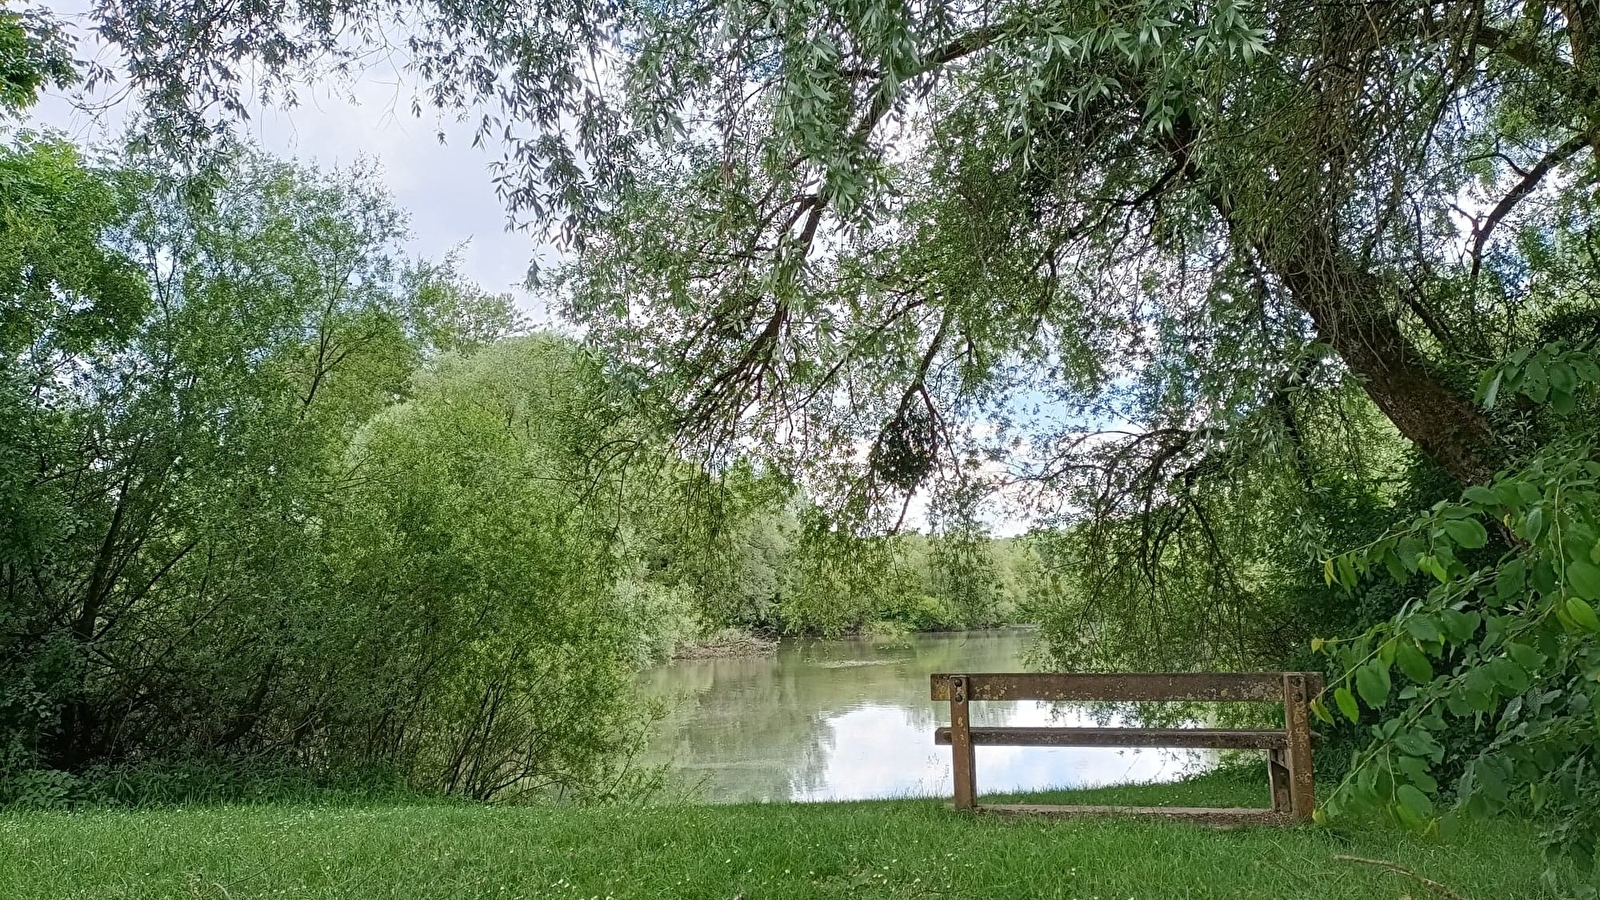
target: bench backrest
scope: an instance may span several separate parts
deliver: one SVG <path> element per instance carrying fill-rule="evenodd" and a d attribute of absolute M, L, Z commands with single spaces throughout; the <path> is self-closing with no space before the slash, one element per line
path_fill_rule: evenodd
<path fill-rule="evenodd" d="M 1153 673 L 1117 674 L 1038 673 L 936 674 L 931 677 L 931 698 L 936 701 L 951 701 L 953 679 L 966 679 L 967 699 L 973 701 L 1016 701 L 1021 700 L 1126 702 L 1149 701 L 1283 701 L 1285 697 L 1285 674 L 1300 675 L 1306 679 L 1309 692 L 1314 696 L 1321 691 L 1322 676 L 1317 673 Z"/>

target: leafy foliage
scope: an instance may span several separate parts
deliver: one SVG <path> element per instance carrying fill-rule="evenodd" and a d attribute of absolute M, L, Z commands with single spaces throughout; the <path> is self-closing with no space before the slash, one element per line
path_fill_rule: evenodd
<path fill-rule="evenodd" d="M 677 425 L 686 444 L 714 459 L 754 448 L 846 519 L 873 512 L 883 527 L 916 491 L 964 495 L 1006 484 L 1045 520 L 1093 517 L 1114 565 L 1091 595 L 1137 603 L 1148 620 L 1165 594 L 1258 597 L 1289 584 L 1306 599 L 1305 563 L 1340 537 L 1320 522 L 1281 541 L 1200 525 L 1232 501 L 1335 513 L 1340 495 L 1369 512 L 1437 500 L 1394 488 L 1395 479 L 1429 480 L 1407 446 L 1457 483 L 1480 483 L 1519 458 L 1520 434 L 1473 407 L 1467 390 L 1480 368 L 1563 318 L 1546 298 L 1559 270 L 1581 318 L 1594 268 L 1581 249 L 1592 204 L 1592 10 L 1516 4 L 1403 2 L 1373 13 L 1335 5 L 1137 2 L 956 4 L 855 2 L 534 4 L 509 12 L 498 4 L 272 4 L 207 14 L 151 0 L 120 0 L 99 7 L 101 36 L 126 51 L 128 76 L 151 103 L 158 132 L 190 142 L 215 130 L 207 110 L 244 108 L 244 70 L 259 66 L 261 94 L 282 99 L 300 78 L 334 72 L 389 36 L 382 24 L 400 14 L 423 105 L 482 114 L 479 138 L 501 137 L 508 152 L 499 182 L 509 204 L 583 254 L 556 278 L 566 310 Z M 1269 483 L 1295 468 L 1308 488 L 1294 493 Z"/>
<path fill-rule="evenodd" d="M 1591 352 L 1557 343 L 1519 351 L 1484 375 L 1480 397 L 1487 408 L 1518 395 L 1567 417 L 1568 435 L 1545 445 L 1525 465 L 1504 472 L 1490 484 L 1468 487 L 1457 501 L 1442 501 L 1403 529 L 1326 562 L 1326 580 L 1353 588 L 1362 577 L 1387 575 L 1421 592 L 1390 619 L 1354 639 L 1316 642 L 1335 657 L 1346 675 L 1331 691 L 1335 708 L 1352 722 L 1363 720 L 1363 707 L 1378 712 L 1369 744 L 1329 807 L 1329 812 L 1380 807 L 1411 826 L 1450 825 L 1450 815 L 1524 809 L 1551 816 L 1550 847 L 1594 868 L 1600 831 L 1594 752 L 1600 741 L 1600 618 L 1600 467 L 1591 444 L 1592 386 L 1600 381 L 1600 368 Z M 1323 699 L 1314 709 L 1331 723 L 1333 714 Z"/>
<path fill-rule="evenodd" d="M 638 712 L 628 703 L 637 643 L 649 640 L 685 613 L 660 593 L 618 590 L 618 526 L 635 513 L 621 506 L 628 470 L 596 458 L 595 448 L 633 438 L 592 361 L 561 339 L 538 336 L 498 344 L 468 359 L 449 361 L 418 381 L 416 396 L 366 424 L 353 443 L 348 466 L 359 482 L 327 520 L 329 583 L 349 605 L 317 657 L 331 667 L 325 676 L 343 695 L 322 714 L 310 706 L 304 718 L 327 716 L 335 747 L 378 747 L 426 787 L 479 798 L 546 789 L 607 790 L 606 776 L 616 748 L 635 738 Z"/>
<path fill-rule="evenodd" d="M 639 733 L 628 677 L 640 643 L 655 640 L 667 612 L 619 589 L 622 468 L 603 464 L 620 408 L 585 355 L 559 339 L 504 343 L 521 326 L 507 297 L 483 293 L 445 264 L 407 263 L 397 254 L 405 220 L 364 169 L 321 172 L 238 149 L 203 182 L 179 181 L 146 157 L 93 167 L 62 143 L 24 137 L 4 151 L 3 312 L 4 429 L 0 553 L 0 779 L 13 802 L 47 804 L 93 793 L 101 768 L 161 763 L 232 769 L 242 760 L 301 767 L 317 778 L 383 768 L 420 790 L 484 797 L 529 792 L 603 793 L 621 789 L 610 768 Z"/>
<path fill-rule="evenodd" d="M 29 9 L 19 13 L 6 9 L 0 11 L 0 116 L 18 116 L 37 101 L 39 93 L 45 86 L 66 87 L 79 81 L 78 64 L 70 56 L 71 42 L 61 26 L 47 10 Z"/>

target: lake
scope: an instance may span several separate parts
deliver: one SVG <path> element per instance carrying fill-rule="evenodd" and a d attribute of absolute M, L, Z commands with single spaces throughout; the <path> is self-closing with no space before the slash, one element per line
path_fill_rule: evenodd
<path fill-rule="evenodd" d="M 645 763 L 667 766 L 672 786 L 708 802 L 848 800 L 913 796 L 948 796 L 952 792 L 949 748 L 933 745 L 933 729 L 948 722 L 948 704 L 928 700 L 930 673 L 1029 671 L 1028 654 L 1035 639 L 1033 630 L 1019 628 L 971 632 L 917 634 L 889 642 L 868 639 L 783 641 L 773 656 L 680 660 L 644 674 L 644 693 L 666 704 L 668 711 L 645 753 Z M 1213 752 L 1093 748 L 976 748 L 978 791 L 988 793 L 1175 779 L 1212 764 Z M 974 725 L 1088 725 L 1097 722 L 1081 704 L 1023 703 L 974 703 L 972 717 Z"/>

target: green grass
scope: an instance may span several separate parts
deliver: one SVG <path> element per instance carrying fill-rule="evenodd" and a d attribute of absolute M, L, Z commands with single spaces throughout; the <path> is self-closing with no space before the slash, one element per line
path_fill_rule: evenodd
<path fill-rule="evenodd" d="M 1429 898 L 1429 890 L 1406 876 L 1333 859 L 1340 854 L 1393 861 L 1475 900 L 1529 900 L 1544 897 L 1533 827 L 1515 822 L 1470 827 L 1449 840 L 1429 839 L 1383 829 L 1266 828 L 1219 830 L 1189 825 L 1116 820 L 1043 822 L 958 815 L 938 801 L 907 800 L 840 804 L 567 808 L 434 805 L 251 806 L 0 814 L 0 898 L 216 898 L 711 898 L 1067 898 L 1109 900 Z M 1083 791 L 1074 798 L 1093 803 L 1258 805 L 1265 792 L 1255 781 L 1224 772 L 1180 784 Z"/>

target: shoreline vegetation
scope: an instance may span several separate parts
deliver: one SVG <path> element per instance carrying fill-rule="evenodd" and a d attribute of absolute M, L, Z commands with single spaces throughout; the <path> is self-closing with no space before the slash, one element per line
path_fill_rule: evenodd
<path fill-rule="evenodd" d="M 746 630 L 730 628 L 723 628 L 705 637 L 680 642 L 670 656 L 669 661 L 717 658 L 758 657 L 774 654 L 778 647 L 778 640 Z"/>
<path fill-rule="evenodd" d="M 769 656 L 776 653 L 783 639 L 830 640 L 853 639 L 866 640 L 881 644 L 902 641 L 912 634 L 951 634 L 968 631 L 988 631 L 1002 629 L 1037 630 L 1038 626 L 1030 623 L 1006 623 L 982 629 L 939 628 L 911 629 L 896 622 L 882 621 L 868 623 L 842 635 L 832 637 L 822 634 L 773 635 L 743 628 L 721 628 L 708 635 L 679 641 L 664 662 L 686 660 Z"/>
<path fill-rule="evenodd" d="M 1535 900 L 1557 896 L 1541 885 L 1536 825 L 1516 819 L 1471 823 L 1448 838 L 1421 836 L 1373 822 L 1360 828 L 1247 828 L 1223 832 L 1187 824 L 1130 820 L 1012 820 L 955 814 L 938 798 L 811 804 L 637 804 L 501 806 L 432 800 L 191 806 L 145 809 L 94 808 L 72 812 L 0 811 L 0 896 L 20 900 L 69 897 L 149 900 L 178 896 L 222 900 L 280 896 L 353 900 L 400 897 L 705 898 L 1069 898 L 1313 900 L 1431 896 L 1429 882 L 1472 900 L 1501 897 Z M 1254 767 L 1218 771 L 1173 784 L 1127 786 L 1029 795 L 1029 801 L 1193 805 L 1260 805 L 1266 777 Z"/>

